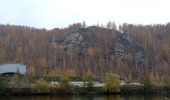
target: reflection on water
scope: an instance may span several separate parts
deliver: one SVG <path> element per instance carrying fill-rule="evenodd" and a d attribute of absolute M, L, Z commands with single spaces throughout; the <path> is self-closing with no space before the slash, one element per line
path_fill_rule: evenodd
<path fill-rule="evenodd" d="M 170 99 L 170 95 L 168 98 L 168 96 L 158 95 L 107 95 L 109 96 L 105 95 L 104 96 L 96 95 L 98 96 L 91 95 L 75 96 L 2 96 L 1 94 L 0 99 L 1 100 L 164 100 L 168 99 L 168 100 Z"/>

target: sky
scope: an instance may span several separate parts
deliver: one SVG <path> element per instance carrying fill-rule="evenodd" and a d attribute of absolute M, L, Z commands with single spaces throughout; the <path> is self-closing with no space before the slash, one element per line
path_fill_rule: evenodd
<path fill-rule="evenodd" d="M 71 24 L 78 22 L 82 22 L 85 21 L 88 26 L 96 24 L 104 24 L 104 25 L 109 21 L 113 21 L 118 25 L 123 23 L 138 24 L 164 24 L 170 21 L 170 8 L 169 3 L 170 5 L 170 0 L 0 0 L 0 24 L 1 24 L 24 25 L 39 28 L 45 28 L 49 29 L 58 28 L 62 28 L 66 27 Z"/>

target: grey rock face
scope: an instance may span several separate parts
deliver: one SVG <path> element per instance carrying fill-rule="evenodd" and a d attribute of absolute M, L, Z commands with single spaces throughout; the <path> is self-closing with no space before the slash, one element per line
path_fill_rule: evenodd
<path fill-rule="evenodd" d="M 132 37 L 128 35 L 130 34 L 126 33 L 121 33 L 118 37 L 117 42 L 116 40 L 114 51 L 115 49 L 115 55 L 118 56 L 122 57 L 123 58 L 127 57 L 129 52 L 130 52 L 132 53 L 136 64 L 143 62 L 143 61 L 145 57 L 145 52 L 146 52 L 143 46 L 141 45 L 143 44 L 137 43 L 139 42 Z"/>
<path fill-rule="evenodd" d="M 66 45 L 73 45 L 76 44 L 74 45 L 79 44 L 83 41 L 83 36 L 81 34 L 77 33 L 72 33 L 74 34 L 71 34 L 64 39 L 63 44 Z"/>
<path fill-rule="evenodd" d="M 69 35 L 66 37 L 64 37 L 66 38 L 62 41 L 61 46 L 65 51 L 74 47 L 75 46 L 76 46 L 80 45 L 83 40 L 84 39 L 82 35 L 77 32 L 75 33 L 73 33 Z"/>
<path fill-rule="evenodd" d="M 65 37 L 63 41 L 60 43 L 61 47 L 66 51 L 70 49 L 72 49 L 76 47 L 78 47 L 80 49 L 89 48 L 87 47 L 92 47 L 96 46 L 96 40 L 95 40 L 96 38 L 93 32 L 92 32 L 87 28 L 82 28 L 80 29 L 79 30 L 79 31 L 72 33 L 71 33 Z"/>
<path fill-rule="evenodd" d="M 64 51 L 68 52 L 68 53 L 72 52 L 81 53 L 81 54 L 84 53 L 85 48 L 94 47 L 99 47 L 99 49 L 101 45 L 99 43 L 98 44 L 96 39 L 97 39 L 95 31 L 96 32 L 100 30 L 100 28 L 98 27 L 91 27 L 87 28 L 81 28 L 76 32 L 71 33 L 66 36 L 65 37 L 60 43 L 60 44 Z M 108 55 L 106 56 L 115 54 L 113 55 L 119 56 L 123 59 L 127 57 L 130 52 L 133 55 L 134 61 L 137 64 L 142 63 L 145 58 L 146 54 L 146 51 L 143 45 L 140 43 L 133 37 L 127 33 L 119 33 L 117 39 L 111 45 L 109 55 L 107 52 L 106 55 Z M 103 55 L 105 55 L 104 53 Z"/>

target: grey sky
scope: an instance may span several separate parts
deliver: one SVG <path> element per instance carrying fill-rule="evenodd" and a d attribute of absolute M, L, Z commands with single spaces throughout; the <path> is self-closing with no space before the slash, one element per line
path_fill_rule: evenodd
<path fill-rule="evenodd" d="M 72 23 L 86 21 L 87 25 L 91 25 L 99 23 L 100 24 L 104 24 L 109 21 L 113 21 L 117 24 L 120 24 L 124 22 L 135 24 L 150 24 L 159 23 L 163 24 L 169 21 L 170 21 L 170 11 L 169 13 L 170 8 L 169 3 L 170 5 L 170 0 L 0 0 L 0 22 L 1 24 L 5 24 L 9 23 L 10 24 L 31 26 L 39 28 L 47 28 L 49 29 L 57 27 L 65 27 Z"/>

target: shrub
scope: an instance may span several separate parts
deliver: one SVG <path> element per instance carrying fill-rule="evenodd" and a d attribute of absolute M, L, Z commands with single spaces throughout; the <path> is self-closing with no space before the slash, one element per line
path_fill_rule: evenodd
<path fill-rule="evenodd" d="M 93 89 L 95 79 L 93 74 L 89 72 L 83 77 L 84 82 L 84 86 L 87 90 L 88 91 L 92 91 Z"/>
<path fill-rule="evenodd" d="M 7 79 L 5 79 L 5 78 L 0 76 L 0 89 L 5 89 L 7 86 Z"/>
<path fill-rule="evenodd" d="M 65 74 L 63 74 L 59 76 L 59 83 L 60 85 L 56 88 L 56 92 L 60 94 L 64 94 L 71 93 L 71 85 L 70 87 L 68 76 Z"/>
<path fill-rule="evenodd" d="M 51 88 L 49 84 L 48 85 L 48 81 L 47 83 L 43 78 L 41 78 L 35 82 L 35 88 L 38 92 L 43 93 L 49 93 Z"/>
<path fill-rule="evenodd" d="M 64 86 L 65 87 L 69 86 L 69 80 L 67 76 L 68 75 L 60 75 L 59 80 L 59 82 L 60 86 Z"/>
<path fill-rule="evenodd" d="M 170 77 L 168 76 L 163 76 L 161 80 L 163 86 L 170 86 Z"/>
<path fill-rule="evenodd" d="M 143 91 L 144 92 L 151 92 L 153 86 L 150 79 L 147 77 L 146 78 L 142 80 L 142 83 L 143 87 L 142 85 Z"/>
<path fill-rule="evenodd" d="M 114 74 L 108 74 L 107 76 L 106 74 L 105 81 L 105 89 L 107 93 L 115 93 L 120 92 L 120 81 L 118 75 Z"/>
<path fill-rule="evenodd" d="M 19 83 L 21 78 L 19 75 L 20 74 L 17 74 L 13 75 L 10 79 L 9 84 L 11 88 L 19 88 L 20 87 Z"/>

